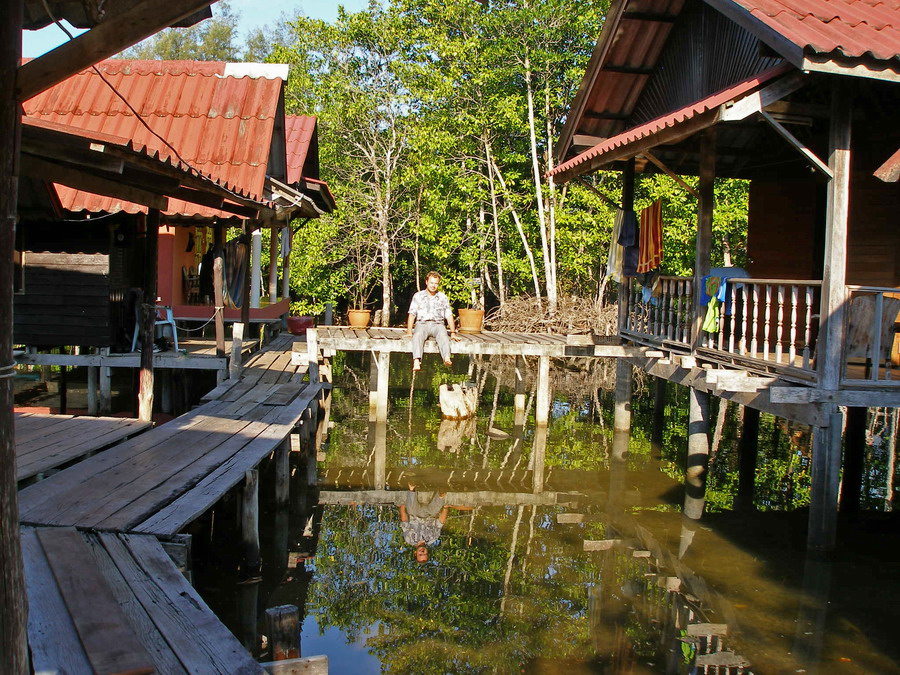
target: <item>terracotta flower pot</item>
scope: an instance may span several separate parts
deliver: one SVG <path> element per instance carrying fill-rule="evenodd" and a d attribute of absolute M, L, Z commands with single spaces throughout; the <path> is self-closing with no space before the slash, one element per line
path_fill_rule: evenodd
<path fill-rule="evenodd" d="M 291 334 L 300 336 L 306 334 L 306 329 L 315 326 L 315 318 L 312 316 L 289 316 L 287 319 L 287 324 L 288 330 Z"/>
<path fill-rule="evenodd" d="M 460 309 L 458 313 L 459 315 L 459 331 L 462 333 L 480 333 L 482 330 L 484 314 L 484 310 L 468 309 Z"/>
<path fill-rule="evenodd" d="M 364 328 L 368 326 L 371 314 L 371 310 L 365 309 L 352 309 L 348 311 L 348 322 L 351 327 L 356 328 Z"/>

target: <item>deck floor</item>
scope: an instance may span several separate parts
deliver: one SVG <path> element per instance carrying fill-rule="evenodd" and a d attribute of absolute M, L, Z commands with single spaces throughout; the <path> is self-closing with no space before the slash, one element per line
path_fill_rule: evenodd
<path fill-rule="evenodd" d="M 15 414 L 15 441 L 17 481 L 22 481 L 78 460 L 130 437 L 136 436 L 150 427 L 151 423 L 128 418 L 80 416 L 21 412 Z"/>
<path fill-rule="evenodd" d="M 304 383 L 305 368 L 291 365 L 291 336 L 278 339 L 248 360 L 239 382 L 227 381 L 207 396 L 207 401 L 187 414 L 89 458 L 18 492 L 21 523 L 139 532 L 166 535 L 175 534 L 208 509 L 283 442 L 294 429 L 319 394 L 321 385 Z"/>

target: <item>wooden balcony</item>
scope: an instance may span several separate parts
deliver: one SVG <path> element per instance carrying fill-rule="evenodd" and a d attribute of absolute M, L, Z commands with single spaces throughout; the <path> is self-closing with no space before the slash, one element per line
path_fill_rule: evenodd
<path fill-rule="evenodd" d="M 712 311 L 709 304 L 695 307 L 693 278 L 666 276 L 658 278 L 651 292 L 631 279 L 623 298 L 620 331 L 623 337 L 642 344 L 660 347 L 674 352 L 693 353 L 705 359 L 760 374 L 804 384 L 816 385 L 816 343 L 819 332 L 821 280 L 755 279 L 731 278 L 717 294 L 718 302 Z M 900 325 L 900 289 L 847 285 L 841 388 L 900 387 L 900 376 L 895 372 L 900 360 L 895 338 Z"/>

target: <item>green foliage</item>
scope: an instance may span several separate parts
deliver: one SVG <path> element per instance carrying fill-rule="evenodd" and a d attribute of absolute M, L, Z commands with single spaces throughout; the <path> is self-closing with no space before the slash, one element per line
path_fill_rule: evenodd
<path fill-rule="evenodd" d="M 164 60 L 241 61 L 238 43 L 237 25 L 239 14 L 233 11 L 226 0 L 222 0 L 213 6 L 214 17 L 187 28 L 169 28 L 158 33 L 122 53 L 121 57 L 131 59 Z"/>

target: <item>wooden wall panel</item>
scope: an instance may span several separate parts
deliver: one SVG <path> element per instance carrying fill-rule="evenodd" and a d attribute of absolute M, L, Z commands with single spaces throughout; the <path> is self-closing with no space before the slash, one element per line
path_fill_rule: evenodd
<path fill-rule="evenodd" d="M 817 185 L 812 182 L 765 182 L 756 180 L 751 182 L 749 201 L 748 228 L 748 270 L 754 278 L 814 279 L 820 277 L 821 262 L 816 258 L 821 256 L 816 243 Z"/>

